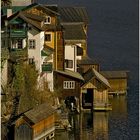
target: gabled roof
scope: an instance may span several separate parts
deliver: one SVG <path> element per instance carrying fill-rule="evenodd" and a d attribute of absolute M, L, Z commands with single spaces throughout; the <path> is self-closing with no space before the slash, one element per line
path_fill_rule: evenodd
<path fill-rule="evenodd" d="M 64 35 L 65 40 L 85 40 L 86 39 L 86 35 L 82 26 L 83 25 L 63 25 L 63 26 L 65 33 L 65 37 Z"/>
<path fill-rule="evenodd" d="M 69 23 L 73 22 L 77 22 L 88 23 L 88 15 L 86 10 L 85 7 L 58 7 L 58 10 L 60 14 L 61 21 L 62 23 L 69 22 Z"/>
<path fill-rule="evenodd" d="M 88 83 L 91 79 L 96 78 L 97 79 L 107 87 L 111 88 L 110 87 L 110 85 L 107 79 L 93 68 L 91 68 L 83 75 L 85 82 L 84 84 Z"/>
<path fill-rule="evenodd" d="M 45 18 L 45 17 L 34 14 L 32 14 L 24 13 L 24 16 L 33 20 L 39 21 L 43 21 Z"/>
<path fill-rule="evenodd" d="M 101 74 L 108 79 L 119 78 L 127 78 L 128 76 L 128 71 L 101 71 Z"/>
<path fill-rule="evenodd" d="M 99 64 L 97 61 L 92 59 L 88 56 L 83 56 L 81 60 L 77 60 L 78 65 L 88 65 Z"/>
<path fill-rule="evenodd" d="M 40 121 L 45 119 L 51 115 L 55 112 L 55 109 L 47 103 L 44 103 L 34 108 L 33 109 L 28 111 L 29 112 L 24 113 L 25 117 L 27 117 L 31 122 L 35 124 L 36 123 L 40 122 Z"/>
<path fill-rule="evenodd" d="M 66 70 L 62 71 L 60 70 L 56 70 L 54 71 L 60 74 L 64 75 L 78 79 L 84 81 L 84 78 L 77 72 L 75 72 L 70 70 Z"/>

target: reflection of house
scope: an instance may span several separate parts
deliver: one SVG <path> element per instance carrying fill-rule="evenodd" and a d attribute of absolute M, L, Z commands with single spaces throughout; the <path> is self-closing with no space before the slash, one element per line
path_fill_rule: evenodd
<path fill-rule="evenodd" d="M 109 82 L 111 87 L 109 90 L 109 94 L 126 94 L 127 92 L 127 87 L 128 89 L 127 82 L 128 76 L 127 71 L 102 71 L 101 74 L 108 79 Z"/>
<path fill-rule="evenodd" d="M 33 109 L 28 111 L 29 112 L 24 113 L 23 116 L 22 116 L 16 121 L 15 126 L 15 140 L 31 140 L 31 139 L 35 140 L 46 139 L 50 139 L 54 137 L 55 127 L 55 110 L 50 106 L 46 103 L 41 105 L 40 105 Z"/>
<path fill-rule="evenodd" d="M 93 123 L 93 139 L 95 139 L 99 138 L 103 140 L 108 140 L 109 139 L 108 132 L 109 131 L 108 124 L 108 113 L 106 112 L 94 112 Z"/>
<path fill-rule="evenodd" d="M 110 110 L 111 108 L 109 104 L 108 97 L 108 90 L 110 87 L 110 85 L 105 77 L 104 77 L 93 68 L 91 68 L 83 75 L 85 82 L 84 80 L 84 84 L 82 84 L 81 91 L 80 99 L 81 103 L 80 102 L 81 108 L 81 110 L 85 109 L 102 110 Z"/>

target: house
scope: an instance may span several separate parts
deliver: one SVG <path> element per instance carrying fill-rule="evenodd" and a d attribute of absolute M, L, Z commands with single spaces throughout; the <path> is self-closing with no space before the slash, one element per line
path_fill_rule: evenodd
<path fill-rule="evenodd" d="M 109 103 L 108 96 L 108 90 L 110 87 L 110 85 L 107 79 L 98 72 L 93 68 L 91 68 L 83 75 L 84 79 L 84 83 L 81 86 L 80 103 L 81 110 L 91 109 L 94 110 L 111 110 L 111 107 Z"/>
<path fill-rule="evenodd" d="M 79 110 L 79 106 L 80 100 L 79 102 L 80 97 L 80 93 L 81 87 L 80 89 L 81 84 L 84 80 L 82 76 L 79 73 L 71 71 L 72 70 L 65 70 L 63 71 L 57 70 L 55 71 L 54 72 L 54 79 L 55 83 L 54 87 L 56 88 L 56 92 L 58 92 L 58 97 L 59 95 L 60 99 L 62 99 L 66 101 L 68 98 L 68 101 L 71 97 L 71 101 L 69 102 L 73 102 L 75 107 Z"/>
<path fill-rule="evenodd" d="M 20 118 L 16 120 L 15 125 L 15 140 L 35 140 L 50 139 L 54 138 L 55 132 L 55 109 L 51 107 L 51 106 L 46 103 L 44 103 L 30 110 L 23 114 Z"/>
<path fill-rule="evenodd" d="M 85 73 L 89 68 L 93 68 L 97 71 L 99 72 L 100 71 L 100 67 L 99 63 L 95 60 L 94 60 L 89 57 L 88 58 L 88 54 L 87 56 L 83 56 L 81 60 L 77 60 L 77 66 L 78 64 L 77 71 L 80 73 Z"/>
<path fill-rule="evenodd" d="M 113 94 L 113 95 L 115 94 L 119 95 L 123 95 L 127 93 L 128 85 L 127 81 L 128 79 L 128 71 L 101 71 L 101 74 L 108 79 L 109 82 L 111 87 L 109 90 L 109 94 Z"/>

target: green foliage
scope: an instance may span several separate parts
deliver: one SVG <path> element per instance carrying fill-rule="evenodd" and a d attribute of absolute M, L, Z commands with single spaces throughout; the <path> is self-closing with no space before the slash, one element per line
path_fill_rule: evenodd
<path fill-rule="evenodd" d="M 24 81 L 25 80 L 24 77 L 24 70 L 22 65 L 18 64 L 16 65 L 14 65 L 14 70 L 15 76 L 13 80 L 13 87 L 16 93 L 19 94 L 23 93 L 24 91 L 25 84 Z"/>

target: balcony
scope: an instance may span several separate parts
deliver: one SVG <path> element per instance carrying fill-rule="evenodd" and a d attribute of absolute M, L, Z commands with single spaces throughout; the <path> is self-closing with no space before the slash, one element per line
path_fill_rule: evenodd
<path fill-rule="evenodd" d="M 11 29 L 10 32 L 10 37 L 18 37 L 19 38 L 20 37 L 25 38 L 27 36 L 27 32 L 25 28 L 21 28 L 23 29 Z"/>
<path fill-rule="evenodd" d="M 42 67 L 42 72 L 50 72 L 51 74 L 52 70 L 52 63 L 47 63 L 49 64 L 43 64 Z"/>
<path fill-rule="evenodd" d="M 27 60 L 28 58 L 28 54 L 27 49 L 13 49 L 11 50 L 10 51 L 10 60 L 14 61 L 21 60 Z"/>

